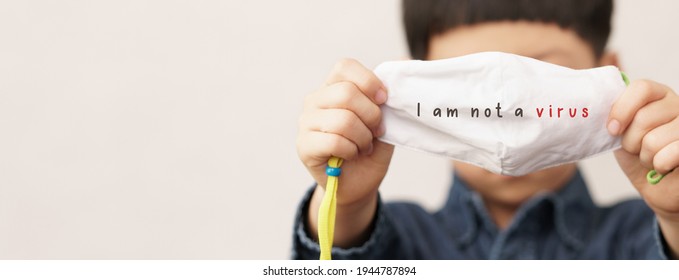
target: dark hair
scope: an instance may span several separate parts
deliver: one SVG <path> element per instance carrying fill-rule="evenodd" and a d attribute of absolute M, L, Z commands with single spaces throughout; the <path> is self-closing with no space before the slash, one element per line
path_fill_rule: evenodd
<path fill-rule="evenodd" d="M 590 45 L 597 58 L 603 54 L 611 29 L 611 18 L 613 7 L 612 0 L 544 0 L 540 1 L 532 0 L 518 0 L 514 1 L 502 0 L 403 0 L 403 19 L 407 40 L 412 58 L 423 60 L 428 56 L 430 38 L 458 26 L 497 21 L 514 21 L 523 20 L 558 24 L 562 28 L 571 29 Z"/>

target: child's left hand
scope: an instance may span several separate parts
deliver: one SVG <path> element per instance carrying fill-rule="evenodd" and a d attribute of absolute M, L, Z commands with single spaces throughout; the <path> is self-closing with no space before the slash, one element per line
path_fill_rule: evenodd
<path fill-rule="evenodd" d="M 623 94 L 614 104 L 609 115 L 608 126 L 609 133 L 622 136 L 622 148 L 614 153 L 621 168 L 649 206 L 656 214 L 664 235 L 673 251 L 676 257 L 679 252 L 679 167 L 679 121 L 679 96 L 668 87 L 653 81 L 639 80 L 631 83 Z M 657 185 L 652 185 L 646 181 L 646 174 L 653 169 L 660 174 L 667 174 Z"/>

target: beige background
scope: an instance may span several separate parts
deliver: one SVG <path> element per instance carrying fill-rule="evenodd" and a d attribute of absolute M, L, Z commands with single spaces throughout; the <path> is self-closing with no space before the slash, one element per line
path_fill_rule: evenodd
<path fill-rule="evenodd" d="M 298 160 L 295 149 L 296 123 L 303 97 L 321 83 L 337 58 L 356 57 L 369 67 L 407 55 L 400 24 L 399 1 L 138 1 L 4 1 L 0 2 L 0 258 L 160 258 L 276 259 L 289 257 L 293 212 L 301 196 L 312 181 Z M 612 47 L 620 51 L 624 67 L 631 77 L 651 77 L 679 89 L 679 37 L 674 20 L 679 1 L 618 1 Z M 451 179 L 448 164 L 444 159 L 398 149 L 382 190 L 387 199 L 412 199 L 433 210 L 442 203 Z M 596 202 L 607 204 L 635 194 L 610 155 L 583 163 Z"/>

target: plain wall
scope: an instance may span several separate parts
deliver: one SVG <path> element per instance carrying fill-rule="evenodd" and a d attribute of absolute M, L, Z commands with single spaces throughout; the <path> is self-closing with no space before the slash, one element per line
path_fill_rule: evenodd
<path fill-rule="evenodd" d="M 289 257 L 294 210 L 312 180 L 296 156 L 295 139 L 303 97 L 321 85 L 335 61 L 343 57 L 355 57 L 371 68 L 383 61 L 407 57 L 400 19 L 400 1 L 301 1 L 125 1 L 0 1 L 0 258 L 169 259 L 280 259 Z M 620 52 L 624 70 L 633 78 L 649 77 L 679 89 L 679 35 L 674 18 L 679 6 L 677 1 L 617 1 L 611 48 Z M 412 199 L 434 210 L 444 201 L 452 173 L 447 160 L 398 148 L 381 190 L 385 199 Z M 637 195 L 610 154 L 583 162 L 584 171 L 596 202 L 606 204 Z"/>

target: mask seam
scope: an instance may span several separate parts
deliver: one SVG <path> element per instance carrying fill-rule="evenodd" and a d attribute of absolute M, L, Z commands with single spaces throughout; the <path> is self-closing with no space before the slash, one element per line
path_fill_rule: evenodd
<path fill-rule="evenodd" d="M 500 138 L 500 152 L 499 159 L 501 175 L 505 173 L 505 159 L 507 151 L 506 142 L 506 132 L 503 126 L 499 132 Z M 501 65 L 500 72 L 500 86 L 502 90 L 500 96 L 500 102 L 505 103 L 505 96 L 507 93 L 507 88 L 505 85 L 505 72 L 507 68 L 507 57 L 503 56 L 500 56 Z"/>

